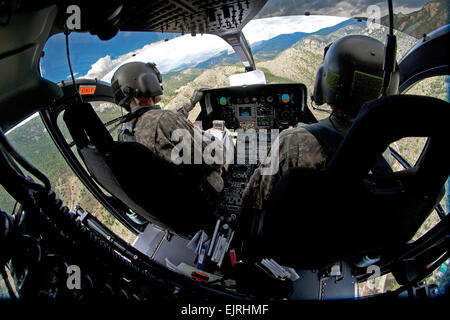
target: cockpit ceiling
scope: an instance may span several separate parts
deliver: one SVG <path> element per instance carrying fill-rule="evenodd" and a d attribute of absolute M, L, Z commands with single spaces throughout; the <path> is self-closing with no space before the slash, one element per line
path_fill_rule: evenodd
<path fill-rule="evenodd" d="M 246 23 L 250 21 L 262 8 L 268 0 L 169 0 L 157 0 L 153 1 L 129 1 L 125 2 L 121 11 L 118 26 L 122 31 L 155 31 L 160 32 L 200 34 L 205 33 L 219 34 L 240 31 Z"/>

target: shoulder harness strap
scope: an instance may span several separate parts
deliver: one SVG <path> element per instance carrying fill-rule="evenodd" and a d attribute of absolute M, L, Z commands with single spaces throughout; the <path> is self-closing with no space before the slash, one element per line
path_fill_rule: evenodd
<path fill-rule="evenodd" d="M 110 132 L 115 130 L 118 126 L 123 125 L 118 131 L 118 141 L 135 141 L 134 134 L 134 129 L 139 118 L 141 116 L 146 112 L 152 109 L 151 107 L 142 107 L 133 112 L 131 112 L 124 116 L 115 127 L 112 128 Z"/>

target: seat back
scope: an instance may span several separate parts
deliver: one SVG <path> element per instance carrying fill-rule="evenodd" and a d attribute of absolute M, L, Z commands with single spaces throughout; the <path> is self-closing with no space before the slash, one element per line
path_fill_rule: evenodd
<path fill-rule="evenodd" d="M 141 216 L 146 218 L 146 220 L 162 224 L 162 223 L 151 217 L 149 213 L 130 198 L 125 192 L 106 161 L 104 157 L 99 150 L 91 145 L 78 149 L 79 154 L 92 178 L 101 186 L 112 195 L 119 199 L 128 207 Z"/>
<path fill-rule="evenodd" d="M 115 142 L 89 103 L 74 104 L 66 109 L 64 119 L 77 147 L 81 157 L 93 179 L 111 194 L 147 220 L 163 228 L 169 229 L 183 235 L 193 234 L 200 229 L 205 219 L 209 224 L 213 220 L 204 198 L 199 189 L 199 177 L 182 171 L 176 166 L 165 161 L 156 156 L 151 150 L 136 142 Z"/>
<path fill-rule="evenodd" d="M 433 209 L 442 194 L 441 190 L 450 172 L 450 164 L 444 154 L 447 144 L 447 124 L 450 110 L 447 102 L 429 97 L 403 95 L 386 97 L 366 103 L 326 168 L 320 171 L 302 168 L 290 168 L 274 187 L 264 218 L 262 231 L 257 240 L 259 247 L 265 248 L 264 255 L 274 257 L 278 262 L 303 267 L 318 267 L 328 263 L 340 260 L 356 259 L 366 254 L 373 255 L 403 245 L 412 238 L 422 223 Z M 407 136 L 430 137 L 430 141 L 419 162 L 413 168 L 380 176 L 369 172 L 377 159 L 390 143 Z"/>
<path fill-rule="evenodd" d="M 448 107 L 448 103 L 442 100 L 424 96 L 408 95 L 394 95 L 366 103 L 363 107 L 351 129 L 330 163 L 328 167 L 330 174 L 343 175 L 360 181 L 368 172 L 378 156 L 393 142 L 405 137 L 430 137 L 430 142 L 417 167 L 418 171 L 415 176 L 418 185 L 422 190 L 427 189 L 433 194 L 439 190 L 447 178 L 450 170 L 450 165 L 443 153 L 447 144 L 447 132 L 446 127 L 450 111 Z"/>

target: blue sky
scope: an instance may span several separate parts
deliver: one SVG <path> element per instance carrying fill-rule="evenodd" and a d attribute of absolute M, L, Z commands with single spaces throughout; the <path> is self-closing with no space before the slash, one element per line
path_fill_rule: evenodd
<path fill-rule="evenodd" d="M 99 78 L 109 82 L 113 72 L 122 64 L 131 61 L 156 62 L 160 71 L 164 73 L 188 63 L 199 62 L 206 60 L 226 50 L 232 50 L 228 44 L 217 36 L 207 35 L 193 37 L 189 35 L 181 36 L 174 34 L 142 32 L 121 32 L 111 40 L 102 41 L 88 33 L 72 33 L 69 37 L 69 44 L 72 66 L 75 77 Z M 253 20 L 243 30 L 247 40 L 251 43 L 270 39 L 279 35 L 297 32 L 304 32 L 309 33 L 317 31 L 323 28 L 338 24 L 347 19 L 340 17 L 314 16 L 286 16 Z M 45 55 L 41 60 L 41 72 L 45 78 L 56 82 L 70 78 L 65 47 L 65 38 L 64 34 L 58 34 L 49 39 L 44 49 Z M 162 39 L 171 39 L 166 42 Z"/>
<path fill-rule="evenodd" d="M 174 38 L 178 34 L 134 32 L 120 32 L 117 36 L 110 40 L 106 41 L 102 41 L 88 33 L 72 33 L 69 37 L 69 46 L 73 71 L 78 75 L 84 75 L 91 69 L 91 65 L 103 56 L 110 55 L 113 60 L 121 55 L 140 48 L 147 44 L 166 38 Z M 44 49 L 45 55 L 41 60 L 41 71 L 44 77 L 55 82 L 66 79 L 70 74 L 66 54 L 64 34 L 56 34 L 48 40 Z"/>

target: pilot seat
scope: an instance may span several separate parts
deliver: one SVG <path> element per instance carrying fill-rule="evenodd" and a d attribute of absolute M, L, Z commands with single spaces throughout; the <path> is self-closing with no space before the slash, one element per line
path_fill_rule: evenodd
<path fill-rule="evenodd" d="M 114 140 L 89 103 L 75 103 L 67 107 L 63 118 L 76 145 L 79 154 L 93 179 L 102 187 L 139 215 L 157 226 L 174 231 L 181 235 L 191 236 L 203 226 L 208 225 L 214 225 L 216 219 L 211 212 L 212 200 L 206 196 L 211 193 L 203 191 L 200 181 L 202 177 L 195 166 L 191 166 L 190 170 L 182 169 L 159 158 L 149 149 L 143 145 L 136 142 L 118 142 Z"/>
<path fill-rule="evenodd" d="M 320 268 L 338 261 L 357 261 L 365 256 L 375 257 L 394 252 L 408 243 L 443 196 L 443 187 L 450 171 L 450 164 L 445 154 L 448 144 L 447 124 L 450 114 L 448 102 L 429 97 L 406 95 L 393 95 L 365 103 L 355 121 L 329 163 L 322 171 L 303 168 L 292 168 L 285 172 L 274 188 L 265 211 L 256 213 L 246 209 L 241 220 L 246 222 L 243 251 L 247 257 L 257 260 L 263 257 L 271 257 L 281 264 L 302 269 Z M 370 172 L 376 160 L 391 143 L 404 137 L 429 137 L 429 141 L 416 164 L 411 168 L 384 174 Z"/>

